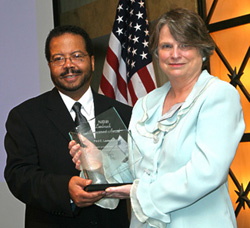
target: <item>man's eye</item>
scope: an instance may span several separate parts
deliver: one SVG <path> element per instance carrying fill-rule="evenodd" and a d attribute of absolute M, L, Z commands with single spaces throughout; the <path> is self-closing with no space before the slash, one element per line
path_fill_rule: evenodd
<path fill-rule="evenodd" d="M 76 59 L 80 59 L 84 57 L 82 54 L 77 53 L 73 55 L 72 54 L 72 58 Z"/>
<path fill-rule="evenodd" d="M 64 57 L 60 56 L 56 57 L 54 57 L 53 60 L 55 62 L 63 61 L 64 59 Z"/>

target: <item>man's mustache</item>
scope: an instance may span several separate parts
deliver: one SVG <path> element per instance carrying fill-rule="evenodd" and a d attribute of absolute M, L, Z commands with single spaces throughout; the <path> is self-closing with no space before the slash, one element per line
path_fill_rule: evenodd
<path fill-rule="evenodd" d="M 62 76 L 62 77 L 70 73 L 77 73 L 81 74 L 82 72 L 82 71 L 78 69 L 78 70 L 73 69 L 71 68 L 67 68 L 64 72 L 59 75 Z"/>

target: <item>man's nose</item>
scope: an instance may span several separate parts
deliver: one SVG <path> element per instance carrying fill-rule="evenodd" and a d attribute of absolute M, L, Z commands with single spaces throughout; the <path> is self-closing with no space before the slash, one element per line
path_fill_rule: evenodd
<path fill-rule="evenodd" d="M 73 63 L 71 57 L 69 57 L 65 58 L 65 60 L 64 67 L 68 67 L 68 68 L 72 66 L 73 65 L 75 64 Z"/>

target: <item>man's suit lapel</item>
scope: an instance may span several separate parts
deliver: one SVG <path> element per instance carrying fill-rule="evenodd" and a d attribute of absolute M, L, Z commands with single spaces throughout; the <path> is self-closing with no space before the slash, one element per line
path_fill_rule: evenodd
<path fill-rule="evenodd" d="M 94 103 L 95 111 L 95 116 L 97 116 L 105 111 L 106 111 L 111 108 L 113 107 L 107 102 L 107 101 L 104 96 L 101 95 L 92 90 L 93 94 Z"/>
<path fill-rule="evenodd" d="M 75 127 L 74 121 L 73 121 L 71 116 L 66 107 L 59 93 L 55 87 L 51 92 L 48 97 L 47 106 L 47 111 L 46 113 L 49 119 L 53 122 L 55 126 L 63 135 L 67 140 L 71 140 L 70 139 L 68 132 Z"/>

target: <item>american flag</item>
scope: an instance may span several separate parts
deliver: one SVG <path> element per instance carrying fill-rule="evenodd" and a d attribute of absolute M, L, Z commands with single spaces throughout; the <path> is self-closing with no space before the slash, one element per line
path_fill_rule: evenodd
<path fill-rule="evenodd" d="M 133 106 L 137 100 L 139 98 L 156 88 L 156 82 L 152 62 L 152 57 L 149 53 L 148 47 L 149 43 L 149 26 L 146 13 L 145 0 L 120 0 L 118 4 L 115 21 L 113 27 L 110 37 L 108 50 L 104 64 L 103 72 L 99 89 L 99 93 L 103 94 L 129 105 Z"/>

